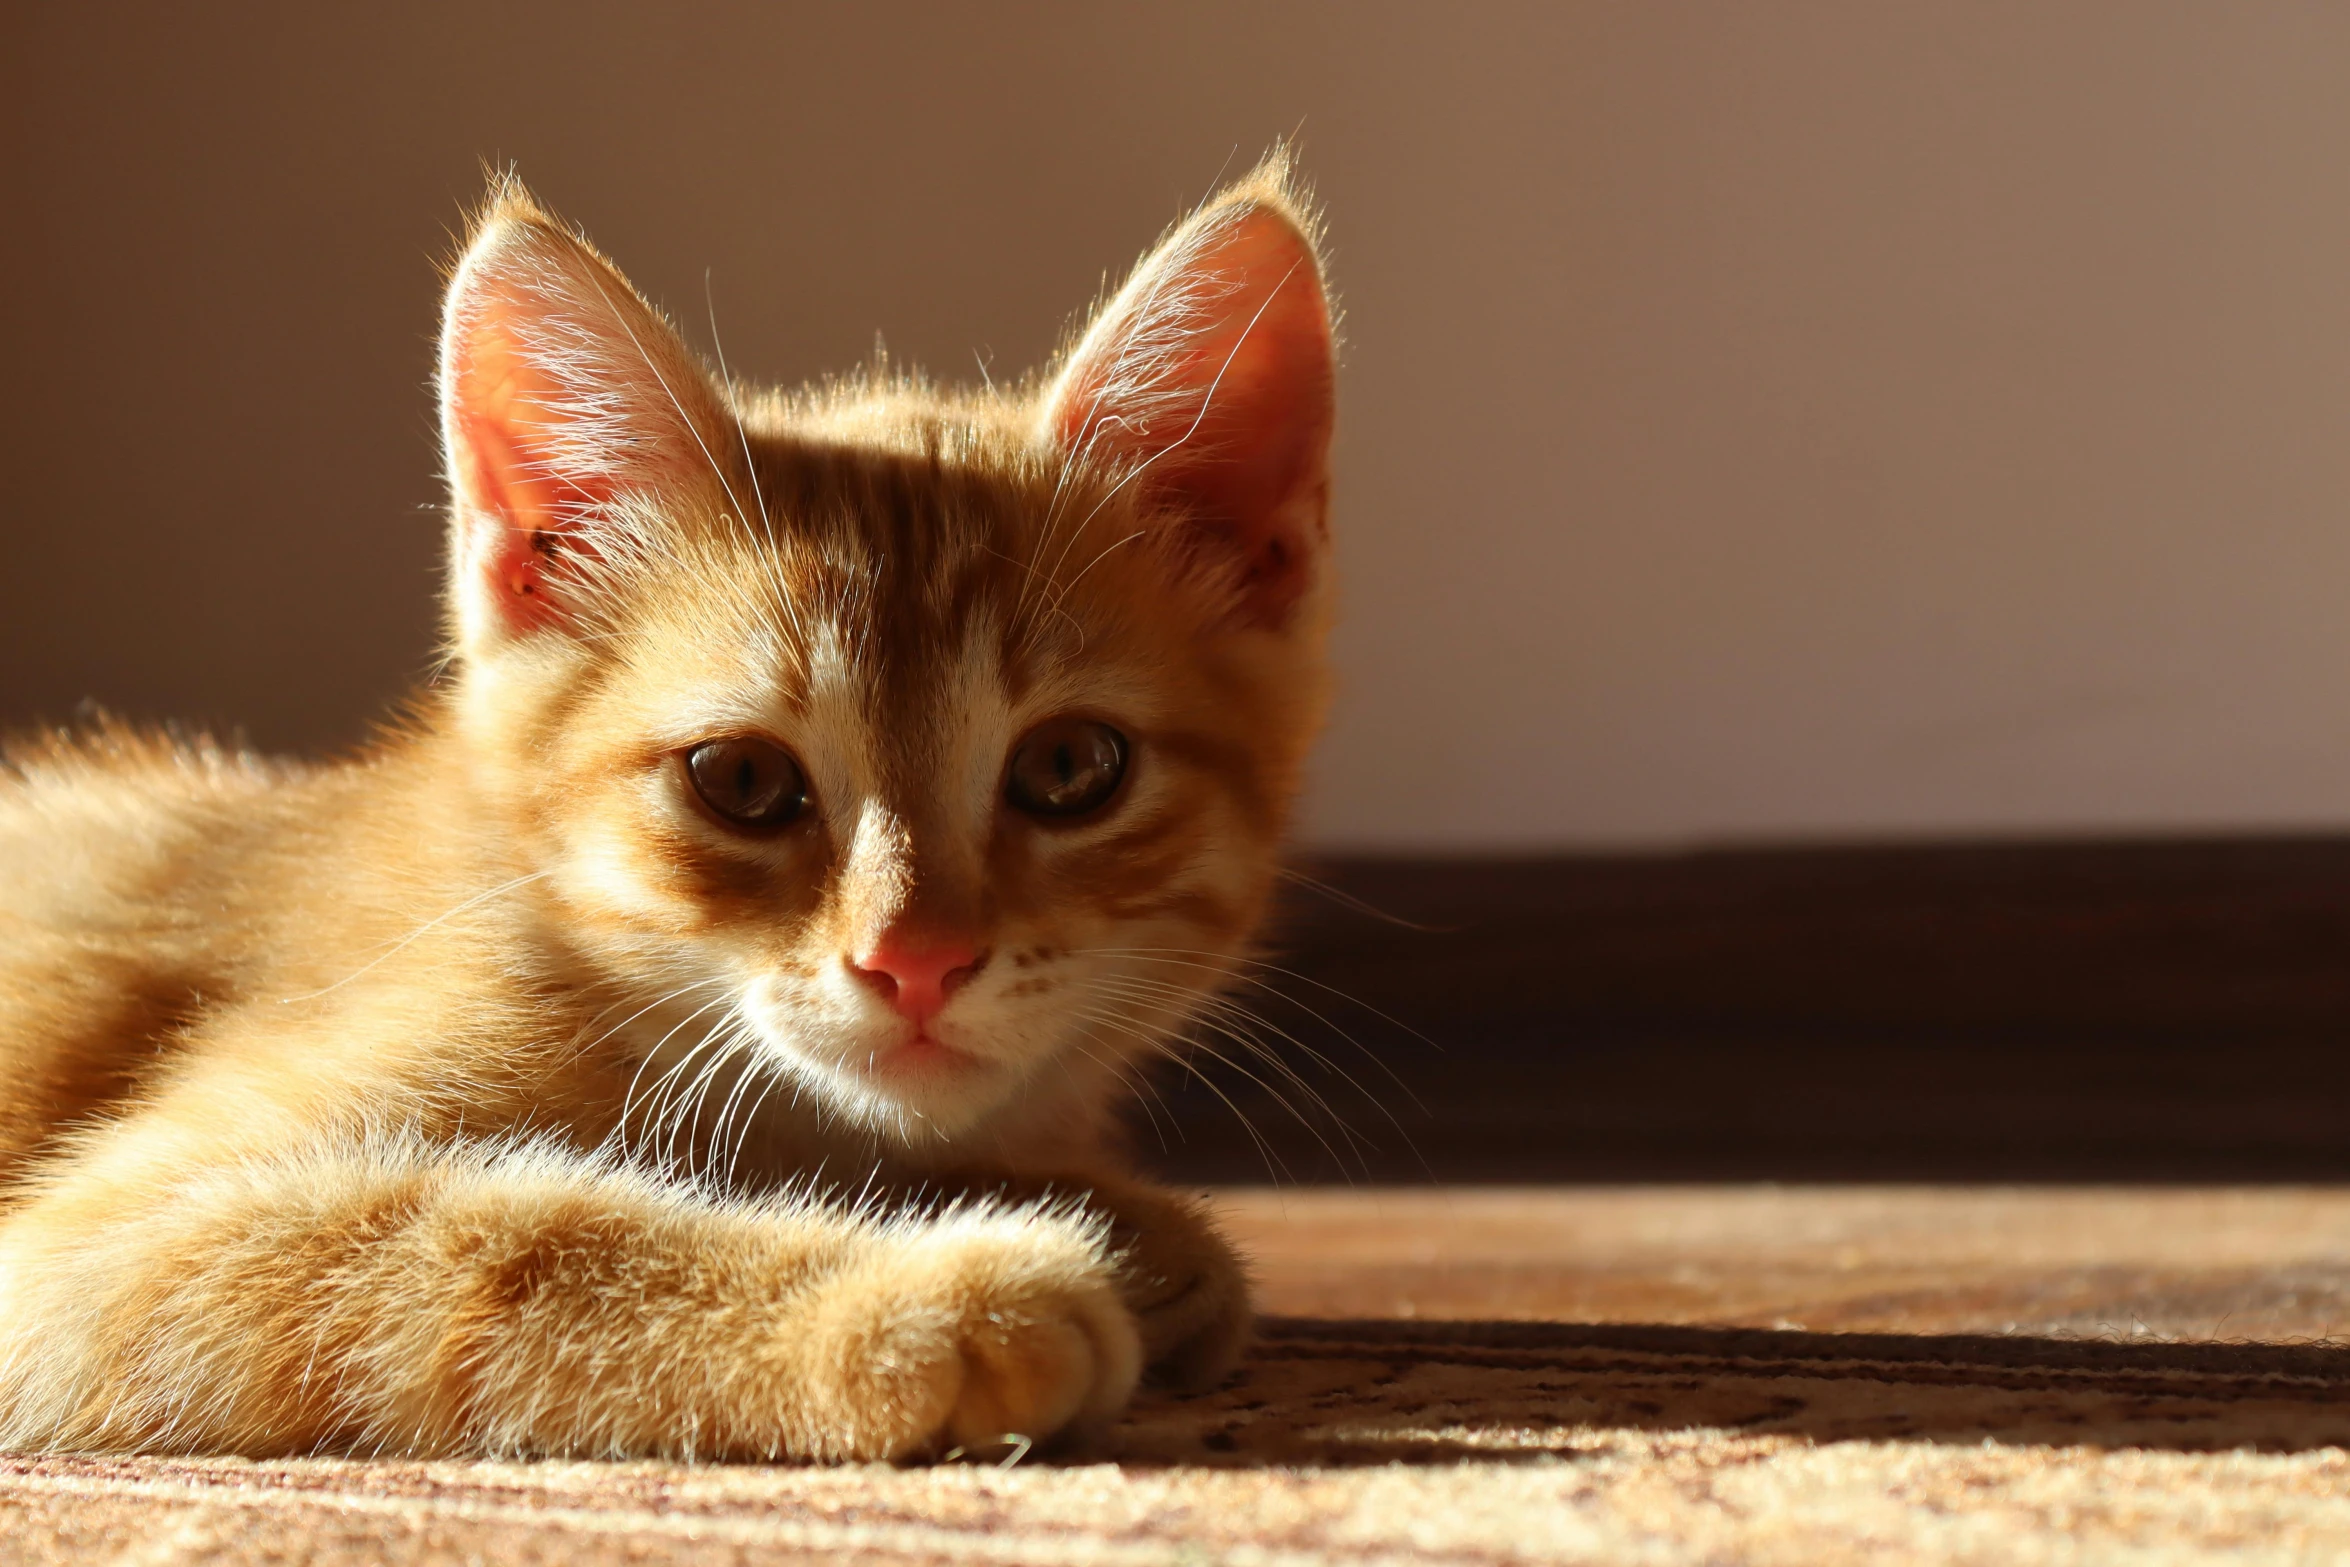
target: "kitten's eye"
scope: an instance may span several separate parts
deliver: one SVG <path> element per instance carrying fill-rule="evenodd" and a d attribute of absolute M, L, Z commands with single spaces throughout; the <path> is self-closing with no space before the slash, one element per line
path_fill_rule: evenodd
<path fill-rule="evenodd" d="M 1070 816 L 1092 811 L 1106 802 L 1118 787 L 1127 759 L 1127 739 L 1116 730 L 1097 721 L 1065 716 L 1049 720 L 1030 732 L 1013 751 L 1005 790 L 1010 803 L 1035 815 Z"/>
<path fill-rule="evenodd" d="M 792 821 L 808 801 L 806 781 L 798 763 L 780 747 L 761 739 L 747 737 L 710 741 L 695 748 L 686 758 L 687 771 L 698 795 L 710 809 L 732 824 L 751 829 L 773 829 Z"/>

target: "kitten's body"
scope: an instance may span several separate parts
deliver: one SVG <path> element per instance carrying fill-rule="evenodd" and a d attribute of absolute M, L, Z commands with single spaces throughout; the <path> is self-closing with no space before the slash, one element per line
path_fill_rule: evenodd
<path fill-rule="evenodd" d="M 452 286 L 442 382 L 452 473 L 453 675 L 356 760 L 284 767 L 108 729 L 19 749 L 0 804 L 0 1445 L 891 1456 L 1106 1419 L 1148 1361 L 1196 1377 L 1228 1363 L 1247 1319 L 1238 1266 L 1196 1213 L 1121 1174 L 1112 1111 L 1123 1079 L 1228 980 L 1260 917 L 1320 689 L 1329 322 L 1309 241 L 1275 167 L 1191 220 L 1108 306 L 1056 378 L 1024 394 L 952 398 L 906 382 L 758 400 L 716 387 L 610 268 L 510 191 L 492 207 Z M 1004 779 L 1036 735 L 1072 713 L 1120 738 L 1112 796 L 1075 814 L 1015 810 Z M 791 758 L 806 804 L 751 831 L 680 760 L 735 734 Z"/>

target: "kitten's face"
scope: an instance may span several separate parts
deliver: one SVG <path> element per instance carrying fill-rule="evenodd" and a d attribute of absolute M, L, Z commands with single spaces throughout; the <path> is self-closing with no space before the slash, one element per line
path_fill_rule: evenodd
<path fill-rule="evenodd" d="M 952 1136 L 1052 1087 L 1096 1097 L 1224 984 L 1262 915 L 1306 744 L 1321 709 L 1329 337 L 1318 267 L 1277 185 L 1263 180 L 1196 219 L 1151 260 L 1034 399 L 954 399 L 893 385 L 733 409 L 600 261 L 511 201 L 486 225 L 453 289 L 444 373 L 458 505 L 453 591 L 466 658 L 461 709 L 487 786 L 508 801 L 580 947 L 687 1047 L 718 1030 L 689 1073 L 745 1049 L 792 1095 L 909 1143 Z"/>
<path fill-rule="evenodd" d="M 1163 551 L 1132 542 L 1062 593 L 1034 585 L 1021 564 L 1037 554 L 1052 490 L 1042 470 L 959 486 L 951 497 L 912 482 L 888 551 L 848 523 L 822 539 L 712 550 L 650 594 L 549 718 L 543 793 L 558 885 L 610 964 L 639 972 L 644 985 L 718 979 L 695 1003 L 727 998 L 778 1062 L 856 1118 L 912 1133 L 960 1130 L 1046 1072 L 1093 1074 L 1164 1034 L 1244 943 L 1260 914 L 1320 680 L 1265 635 L 1201 636 L 1225 607 Z M 1120 533 L 1089 529 L 1092 553 Z"/>

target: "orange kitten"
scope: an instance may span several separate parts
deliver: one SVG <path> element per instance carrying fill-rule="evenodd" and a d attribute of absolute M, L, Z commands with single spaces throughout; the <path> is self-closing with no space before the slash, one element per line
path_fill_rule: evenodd
<path fill-rule="evenodd" d="M 1126 1174 L 1113 1117 L 1122 1086 L 1232 979 L 1263 911 L 1324 683 L 1332 330 L 1312 228 L 1277 158 L 1174 230 L 1046 375 L 1018 391 L 953 392 L 878 377 L 771 395 L 717 380 L 611 265 L 511 185 L 494 192 L 448 287 L 438 376 L 450 487 L 449 673 L 378 746 L 338 765 L 288 766 L 106 728 L 18 748 L 0 785 L 0 1447 L 890 1458 L 1104 1422 L 1148 1368 L 1195 1381 L 1228 1368 L 1248 1326 L 1242 1270 L 1197 1208 Z"/>

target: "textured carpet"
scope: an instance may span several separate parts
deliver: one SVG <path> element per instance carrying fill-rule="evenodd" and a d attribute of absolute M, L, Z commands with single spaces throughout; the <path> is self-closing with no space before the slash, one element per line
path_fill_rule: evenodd
<path fill-rule="evenodd" d="M 1678 1563 L 2341 1561 L 2350 1553 L 2350 1355 L 2324 1341 L 2337 1319 L 2350 1325 L 2350 1192 L 2308 1191 L 1689 1190 L 1225 1194 L 1234 1227 L 1261 1259 L 1267 1301 L 1276 1316 L 1240 1376 L 1211 1395 L 1146 1400 L 1101 1451 L 924 1470 L 198 1461 L 0 1460 L 0 1554 L 26 1561 L 1340 1563 L 1392 1561 Z"/>

